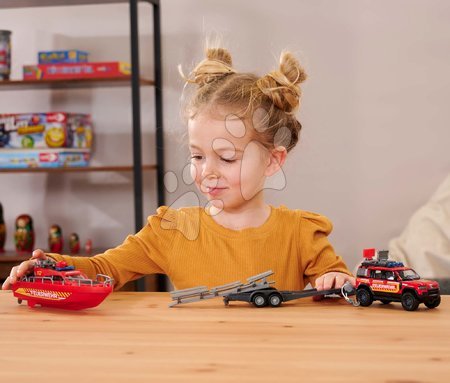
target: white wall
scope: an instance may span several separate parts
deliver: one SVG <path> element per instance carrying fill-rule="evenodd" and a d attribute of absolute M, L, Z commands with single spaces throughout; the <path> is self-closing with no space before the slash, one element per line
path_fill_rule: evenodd
<path fill-rule="evenodd" d="M 336 226 L 331 238 L 336 248 L 352 266 L 358 261 L 363 247 L 387 247 L 388 240 L 399 234 L 410 216 L 431 194 L 449 172 L 450 114 L 447 106 L 450 94 L 450 24 L 450 5 L 449 1 L 395 0 L 364 1 L 358 0 L 286 0 L 282 1 L 194 0 L 162 0 L 162 13 L 165 129 L 166 133 L 166 169 L 180 173 L 186 161 L 187 150 L 180 152 L 179 136 L 183 128 L 179 115 L 179 99 L 183 84 L 177 73 L 177 64 L 182 63 L 186 71 L 201 58 L 204 36 L 213 33 L 221 34 L 232 53 L 236 69 L 263 74 L 275 67 L 280 50 L 287 48 L 297 52 L 310 76 L 304 87 L 304 95 L 300 118 L 304 127 L 300 144 L 292 153 L 285 168 L 287 186 L 283 191 L 268 191 L 269 202 L 322 213 L 330 217 Z M 123 175 L 2 175 L 0 179 L 0 199 L 4 205 L 10 234 L 15 216 L 23 212 L 32 213 L 38 226 L 38 246 L 44 246 L 48 224 L 59 221 L 67 233 L 77 230 L 83 238 L 92 235 L 96 246 L 109 246 L 120 242 L 132 229 L 130 178 Z M 91 50 L 93 60 L 128 60 L 128 26 L 127 5 L 115 5 L 0 11 L 0 29 L 13 29 L 14 77 L 19 78 L 22 64 L 34 62 L 37 50 L 66 47 Z M 91 112 L 96 120 L 97 136 L 96 163 L 111 162 L 116 152 L 131 162 L 129 127 L 130 116 L 129 91 L 125 89 L 64 92 L 31 91 L 0 92 L 0 112 L 60 110 Z M 144 39 L 143 64 L 147 71 L 152 69 L 148 7 L 142 6 L 140 23 Z M 152 96 L 151 89 L 144 92 L 144 129 L 147 154 L 153 141 Z M 146 213 L 151 214 L 155 208 L 154 184 L 148 176 Z M 175 193 L 167 193 L 168 204 L 172 203 L 188 189 L 181 184 Z M 128 143 L 118 149 L 110 149 L 124 140 Z M 194 200 L 185 198 L 175 205 Z M 11 234 L 7 245 L 12 247 Z"/>

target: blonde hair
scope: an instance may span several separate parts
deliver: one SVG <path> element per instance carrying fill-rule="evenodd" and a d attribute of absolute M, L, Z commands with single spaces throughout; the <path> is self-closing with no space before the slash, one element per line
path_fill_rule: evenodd
<path fill-rule="evenodd" d="M 185 105 L 185 116 L 189 119 L 194 118 L 200 110 L 217 106 L 240 108 L 238 112 L 233 113 L 242 118 L 250 118 L 254 128 L 254 136 L 261 144 L 270 149 L 280 145 L 286 147 L 288 152 L 297 144 L 302 126 L 295 116 L 300 104 L 301 90 L 299 85 L 308 77 L 297 60 L 291 53 L 286 51 L 281 54 L 279 68 L 261 77 L 251 73 L 238 73 L 233 67 L 230 53 L 224 48 L 208 48 L 206 52 L 206 58 L 197 65 L 187 78 L 180 72 L 187 84 L 194 84 L 198 86 Z"/>

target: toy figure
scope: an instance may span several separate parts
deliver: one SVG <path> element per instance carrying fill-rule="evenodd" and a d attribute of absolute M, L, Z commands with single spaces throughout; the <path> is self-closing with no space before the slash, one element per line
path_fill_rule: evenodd
<path fill-rule="evenodd" d="M 32 252 L 34 245 L 34 235 L 33 222 L 32 217 L 26 214 L 21 214 L 23 215 L 18 216 L 16 220 L 15 240 L 16 252 Z"/>
<path fill-rule="evenodd" d="M 59 225 L 54 224 L 50 227 L 48 241 L 50 252 L 57 253 L 61 253 L 63 248 L 63 242 L 62 231 Z"/>
<path fill-rule="evenodd" d="M 6 238 L 6 227 L 4 221 L 3 212 L 3 208 L 1 202 L 0 204 L 0 253 L 4 252 L 4 246 Z"/>
<path fill-rule="evenodd" d="M 80 242 L 79 237 L 77 233 L 73 233 L 70 235 L 69 242 L 70 254 L 78 254 L 80 250 Z"/>
<path fill-rule="evenodd" d="M 90 255 L 92 251 L 92 240 L 90 239 L 89 238 L 86 242 L 85 247 L 85 251 L 87 255 Z"/>

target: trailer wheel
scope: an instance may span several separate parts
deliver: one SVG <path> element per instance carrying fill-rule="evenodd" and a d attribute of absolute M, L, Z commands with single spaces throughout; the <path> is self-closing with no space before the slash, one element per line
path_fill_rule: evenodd
<path fill-rule="evenodd" d="M 276 307 L 280 306 L 282 302 L 282 298 L 280 294 L 278 293 L 274 293 L 269 296 L 269 303 L 272 307 Z"/>
<path fill-rule="evenodd" d="M 267 305 L 267 300 L 264 294 L 258 293 L 253 296 L 252 301 L 254 305 L 255 306 L 259 308 L 263 307 Z"/>
<path fill-rule="evenodd" d="M 20 304 L 22 303 L 22 299 L 19 299 L 17 300 L 19 305 Z"/>

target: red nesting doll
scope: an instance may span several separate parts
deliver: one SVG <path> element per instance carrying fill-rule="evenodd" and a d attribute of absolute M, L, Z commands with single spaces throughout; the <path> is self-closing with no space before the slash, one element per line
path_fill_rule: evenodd
<path fill-rule="evenodd" d="M 16 252 L 32 252 L 34 245 L 34 235 L 33 222 L 32 217 L 26 214 L 21 214 L 23 215 L 18 216 L 16 220 L 15 240 Z"/>
<path fill-rule="evenodd" d="M 79 237 L 77 233 L 72 233 L 70 236 L 69 241 L 70 253 L 73 254 L 78 254 L 80 250 L 80 242 Z"/>
<path fill-rule="evenodd" d="M 50 227 L 49 232 L 48 243 L 50 251 L 50 252 L 55 253 L 61 253 L 63 249 L 63 240 L 61 227 L 55 224 Z"/>

